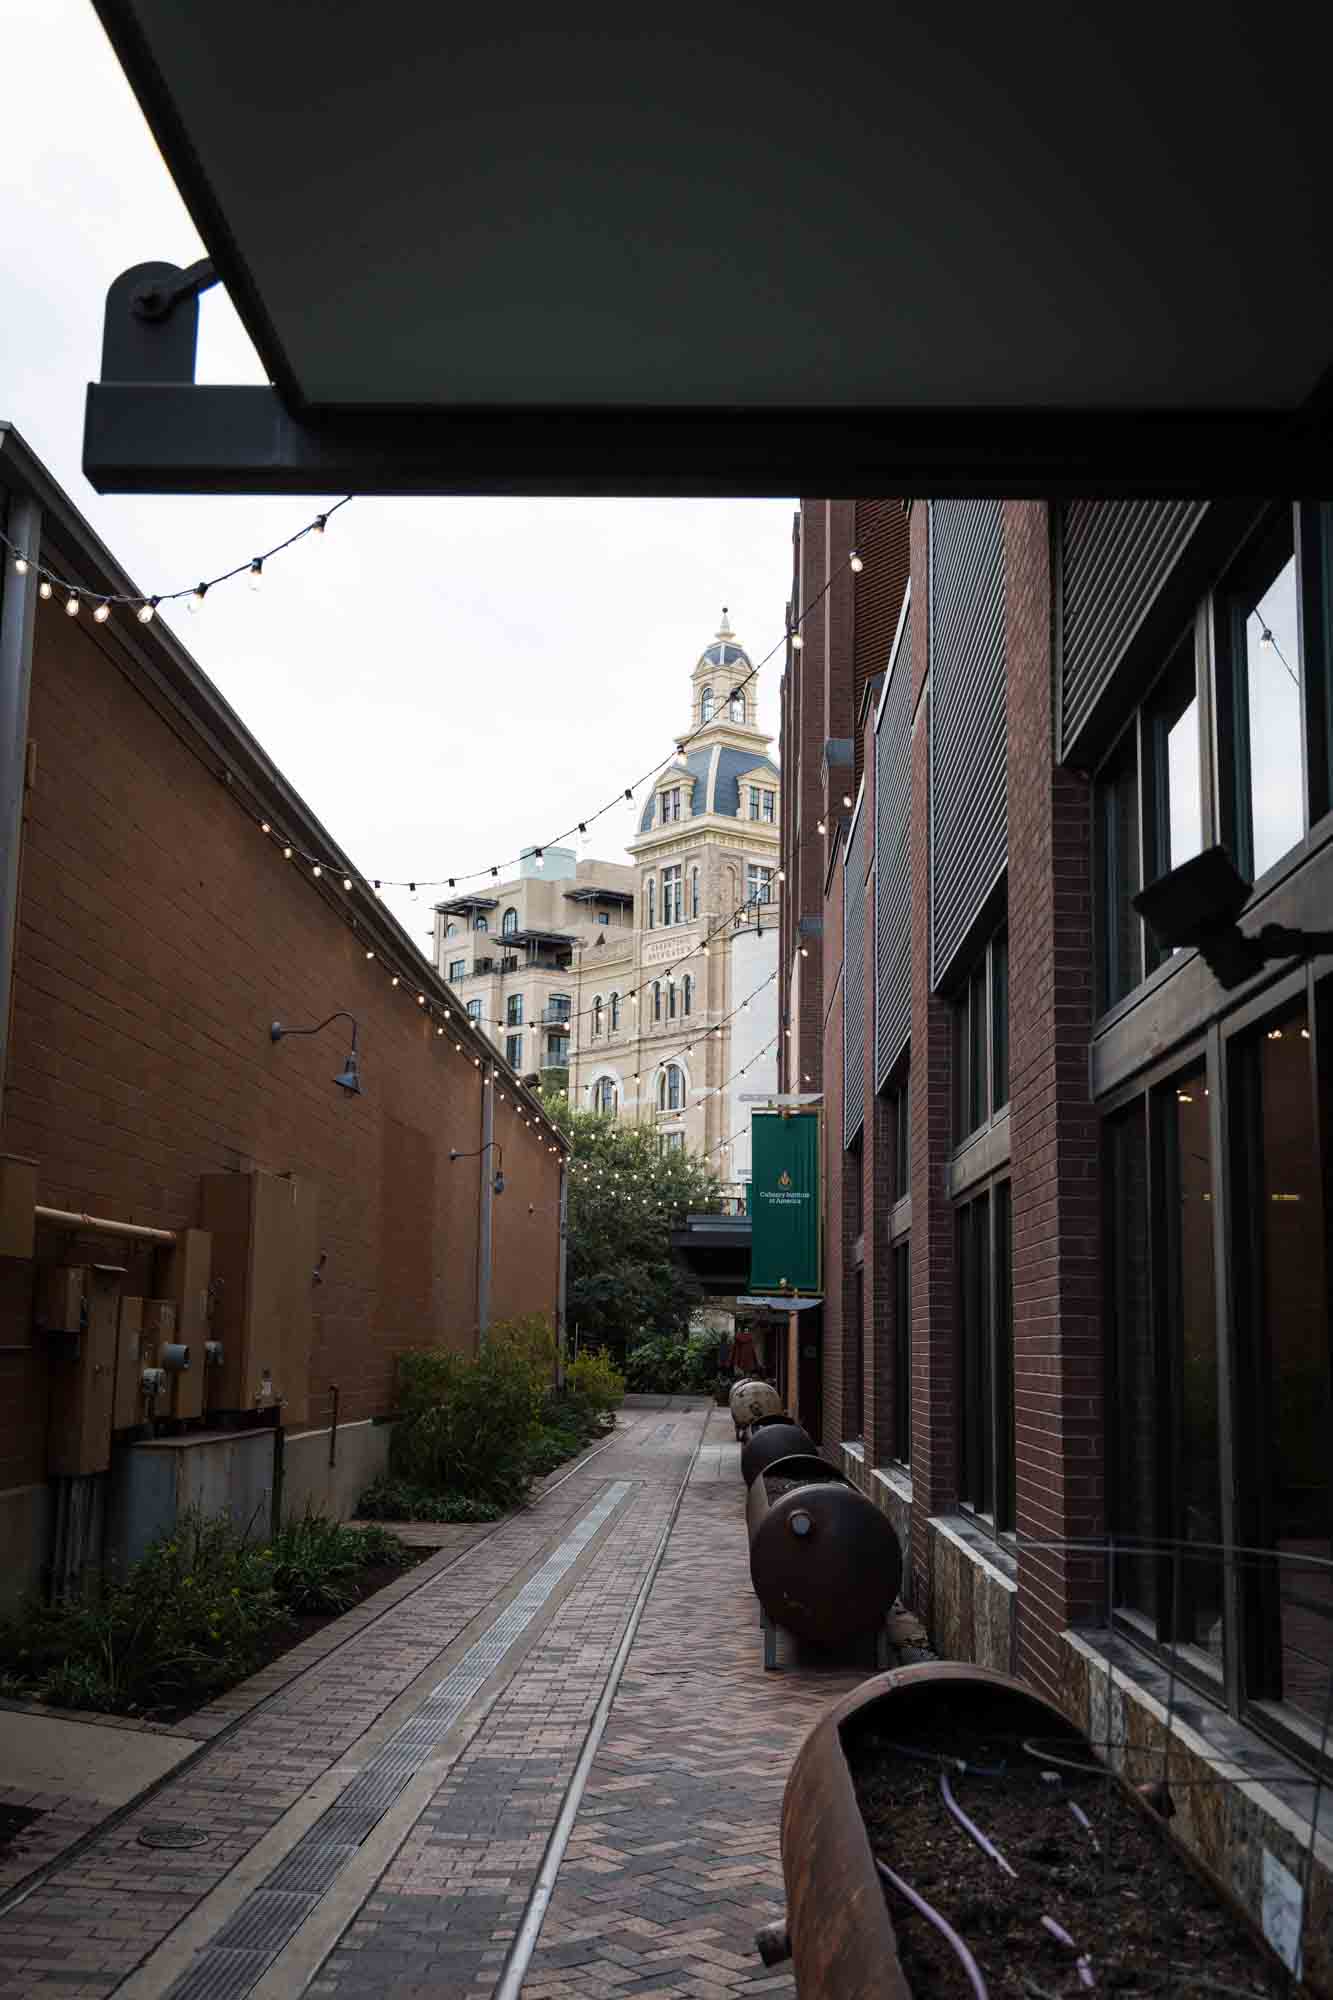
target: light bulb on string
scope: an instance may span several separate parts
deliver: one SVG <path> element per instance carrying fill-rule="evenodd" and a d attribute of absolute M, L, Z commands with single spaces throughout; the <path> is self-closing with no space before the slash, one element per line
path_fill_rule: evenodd
<path fill-rule="evenodd" d="M 71 592 L 66 601 L 64 608 L 67 616 L 72 618 L 77 616 L 80 608 L 79 599 L 77 593 Z"/>
<path fill-rule="evenodd" d="M 289 861 L 293 859 L 294 849 L 289 845 L 284 845 L 283 850 L 284 859 Z"/>
<path fill-rule="evenodd" d="M 28 559 L 20 553 L 15 553 L 13 561 L 14 570 L 19 576 L 27 575 L 29 568 Z"/>
<path fill-rule="evenodd" d="M 853 802 L 852 795 L 845 793 L 843 795 L 843 802 L 844 808 L 851 809 Z"/>
<path fill-rule="evenodd" d="M 368 962 L 375 958 L 375 953 L 373 949 L 368 948 L 365 953 L 365 957 Z"/>
<path fill-rule="evenodd" d="M 99 624 L 105 624 L 111 616 L 111 606 L 109 601 L 103 600 L 93 613 L 94 621 Z"/>
<path fill-rule="evenodd" d="M 826 823 L 821 817 L 817 822 L 817 833 L 821 836 L 826 835 Z"/>
<path fill-rule="evenodd" d="M 793 630 L 789 636 L 792 649 L 798 651 L 802 649 L 804 643 L 802 634 L 798 631 Z"/>
<path fill-rule="evenodd" d="M 187 608 L 190 613 L 197 614 L 203 610 L 208 589 L 208 584 L 202 580 L 190 595 L 187 601 Z"/>
<path fill-rule="evenodd" d="M 311 525 L 311 532 L 315 540 L 315 546 L 322 546 L 327 524 L 327 516 L 319 513 Z"/>
<path fill-rule="evenodd" d="M 140 605 L 137 614 L 138 622 L 144 625 L 150 624 L 155 616 L 159 599 L 155 597 L 146 600 Z"/>
<path fill-rule="evenodd" d="M 343 881 L 343 889 L 350 892 L 353 886 L 352 878 L 344 876 Z"/>
<path fill-rule="evenodd" d="M 260 832 L 266 836 L 270 835 L 272 830 L 271 823 L 265 820 L 261 822 Z"/>
<path fill-rule="evenodd" d="M 534 864 L 536 869 L 540 870 L 544 869 L 544 851 L 541 847 L 534 848 Z"/>
<path fill-rule="evenodd" d="M 312 868 L 312 876 L 317 879 L 322 878 L 322 868 L 320 864 L 315 863 Z"/>
<path fill-rule="evenodd" d="M 263 559 L 256 557 L 249 566 L 248 579 L 249 588 L 254 592 L 261 591 L 263 580 Z"/>
<path fill-rule="evenodd" d="M 863 560 L 858 552 L 854 548 L 849 555 L 849 566 L 852 571 L 859 574 L 864 568 Z"/>
<path fill-rule="evenodd" d="M 391 985 L 396 988 L 400 983 L 399 976 L 395 974 L 392 978 Z"/>
<path fill-rule="evenodd" d="M 53 587 L 49 580 L 44 577 L 39 581 L 38 594 L 44 601 L 50 601 L 53 595 Z"/>

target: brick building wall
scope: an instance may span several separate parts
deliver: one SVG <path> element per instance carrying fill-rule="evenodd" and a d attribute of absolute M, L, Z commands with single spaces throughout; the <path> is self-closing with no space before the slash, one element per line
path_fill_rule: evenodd
<path fill-rule="evenodd" d="M 1051 1541 L 1093 1536 L 1102 1530 L 1105 1492 L 1098 1123 L 1090 1095 L 1088 1048 L 1094 1011 L 1091 786 L 1086 777 L 1054 763 L 1051 546 L 1047 506 L 1024 502 L 1004 505 L 1008 703 L 1010 1053 L 1017 1524 L 1020 1537 Z M 1018 1647 L 1020 1668 L 1028 1678 L 1053 1688 L 1060 1684 L 1056 1634 L 1105 1602 L 1100 1566 L 1092 1557 L 1026 1547 L 1019 1556 Z"/>
<path fill-rule="evenodd" d="M 438 1010 L 449 998 L 381 908 L 368 915 L 378 952 L 346 920 L 356 903 L 260 833 L 261 811 L 280 825 L 281 779 L 265 807 L 238 781 L 263 755 L 239 728 L 231 746 L 191 724 L 189 677 L 206 686 L 168 633 L 72 619 L 38 606 L 28 732 L 35 747 L 27 806 L 2 1149 L 36 1159 L 39 1204 L 173 1229 L 198 1221 L 200 1175 L 254 1167 L 311 1180 L 318 1189 L 317 1243 L 326 1257 L 314 1297 L 309 1423 L 326 1422 L 336 1381 L 344 1424 L 390 1411 L 397 1351 L 431 1341 L 469 1350 L 476 1340 L 479 1163 L 447 1158 L 481 1145 L 483 1089 L 495 1088 L 507 1190 L 496 1200 L 492 1316 L 556 1308 L 560 1160 L 538 1132 L 534 1100 L 515 1113 L 516 1085 L 501 1066 L 493 1087 L 482 1080 L 487 1045 L 417 1005 L 418 976 Z M 44 1479 L 48 1364 L 39 1337 L 29 1337 L 27 1290 L 6 1291 L 0 1358 L 0 1490 Z M 348 1097 L 332 1083 L 348 1048 L 346 1022 L 308 1039 L 270 1041 L 271 1021 L 310 1026 L 340 1008 L 358 1019 L 363 1095 Z M 44 1229 L 37 1257 L 68 1262 L 91 1247 Z M 115 1247 L 128 1291 L 148 1289 L 148 1258 Z M 402 983 L 391 986 L 384 937 L 401 939 Z"/>

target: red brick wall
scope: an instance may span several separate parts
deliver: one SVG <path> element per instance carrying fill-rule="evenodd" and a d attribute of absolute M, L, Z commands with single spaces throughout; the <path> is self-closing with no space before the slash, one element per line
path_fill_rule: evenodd
<path fill-rule="evenodd" d="M 251 1165 L 310 1177 L 319 1187 L 318 1242 L 329 1258 L 315 1296 L 311 1421 L 327 1414 L 329 1383 L 339 1382 L 345 1421 L 389 1410 L 395 1350 L 427 1340 L 469 1347 L 476 1333 L 477 1163 L 449 1164 L 448 1151 L 480 1144 L 480 1071 L 435 1032 L 405 984 L 397 989 L 299 863 L 287 863 L 224 783 L 184 720 L 149 703 L 119 667 L 115 635 L 44 612 L 39 616 L 30 725 L 38 756 L 26 837 L 3 1146 L 39 1160 L 39 1202 L 172 1228 L 196 1220 L 200 1174 Z M 496 1205 L 495 1311 L 555 1310 L 558 1160 L 521 1127 L 505 1141 L 506 1194 Z M 43 1476 L 43 1356 L 0 1354 L 0 1486 Z M 350 1099 L 332 1085 L 347 1047 L 343 1022 L 312 1038 L 270 1043 L 270 1020 L 311 1025 L 339 1007 L 358 1016 L 364 1095 Z"/>
<path fill-rule="evenodd" d="M 1008 695 L 1010 1049 L 1017 1487 L 1017 1524 L 1021 1537 L 1067 1539 L 1101 1533 L 1105 1490 L 1098 1129 L 1089 1091 L 1088 1046 L 1094 1007 L 1090 782 L 1054 764 L 1052 626 L 1048 509 L 1039 503 L 1007 503 L 1004 510 Z M 1099 1566 L 1091 1558 L 1027 1549 L 1020 1558 L 1019 1664 L 1026 1678 L 1054 1687 L 1054 1634 L 1079 1616 L 1096 1615 L 1101 1593 Z"/>
<path fill-rule="evenodd" d="M 945 1164 L 951 1145 L 951 1038 L 948 1006 L 931 992 L 929 982 L 929 767 L 928 700 L 921 698 L 929 673 L 928 507 L 918 502 L 911 515 L 913 684 L 918 697 L 911 745 L 912 942 L 911 1237 L 913 1497 L 911 1569 L 913 1601 L 925 1616 L 929 1611 L 928 1516 L 950 1509 L 956 1503 L 958 1471 L 954 1213 L 945 1191 Z"/>
<path fill-rule="evenodd" d="M 847 1158 L 843 1146 L 843 991 L 841 978 L 843 934 L 843 869 L 835 865 L 823 905 L 823 988 L 828 997 L 822 1029 L 824 1056 L 824 1157 L 825 1205 L 822 1395 L 822 1445 L 832 1447 L 852 1434 L 854 1400 L 849 1379 L 850 1310 L 852 1284 L 850 1226 L 851 1205 L 845 1187 Z"/>

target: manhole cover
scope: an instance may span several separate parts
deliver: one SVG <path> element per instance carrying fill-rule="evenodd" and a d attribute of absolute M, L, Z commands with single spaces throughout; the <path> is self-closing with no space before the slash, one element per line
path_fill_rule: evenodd
<path fill-rule="evenodd" d="M 145 1824 L 139 1831 L 137 1837 L 139 1844 L 155 1849 L 187 1849 L 197 1847 L 207 1843 L 209 1836 L 204 1829 L 179 1823 L 154 1822 Z"/>

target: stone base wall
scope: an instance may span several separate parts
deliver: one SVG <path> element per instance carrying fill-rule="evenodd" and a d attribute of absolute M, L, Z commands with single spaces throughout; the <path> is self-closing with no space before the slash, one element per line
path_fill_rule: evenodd
<path fill-rule="evenodd" d="M 1066 1631 L 1060 1636 L 1061 1706 L 1130 1784 L 1166 1781 L 1174 1808 L 1170 1831 L 1248 1917 L 1292 1971 L 1299 1969 L 1312 1992 L 1333 1996 L 1333 1816 L 1325 1810 L 1328 1833 L 1311 1838 L 1309 1816 L 1317 1794 L 1307 1775 L 1249 1730 L 1195 1699 L 1189 1700 L 1187 1724 L 1177 1709 L 1168 1735 L 1168 1674 L 1133 1654 L 1133 1675 L 1115 1663 L 1104 1636 Z M 1244 1776 L 1259 1767 L 1264 1778 Z"/>
<path fill-rule="evenodd" d="M 888 1471 L 867 1466 L 863 1445 L 843 1443 L 836 1448 L 835 1462 L 846 1478 L 889 1519 L 897 1535 L 903 1556 L 903 1579 L 901 1593 L 904 1604 L 912 1605 L 910 1562 L 912 1503 L 911 1477 L 903 1470 L 895 1469 Z"/>
<path fill-rule="evenodd" d="M 1003 1552 L 964 1517 L 934 1517 L 926 1523 L 930 1561 L 930 1640 L 942 1658 L 963 1660 L 1011 1674 L 1016 1670 L 1016 1622 L 1017 1580 Z"/>

